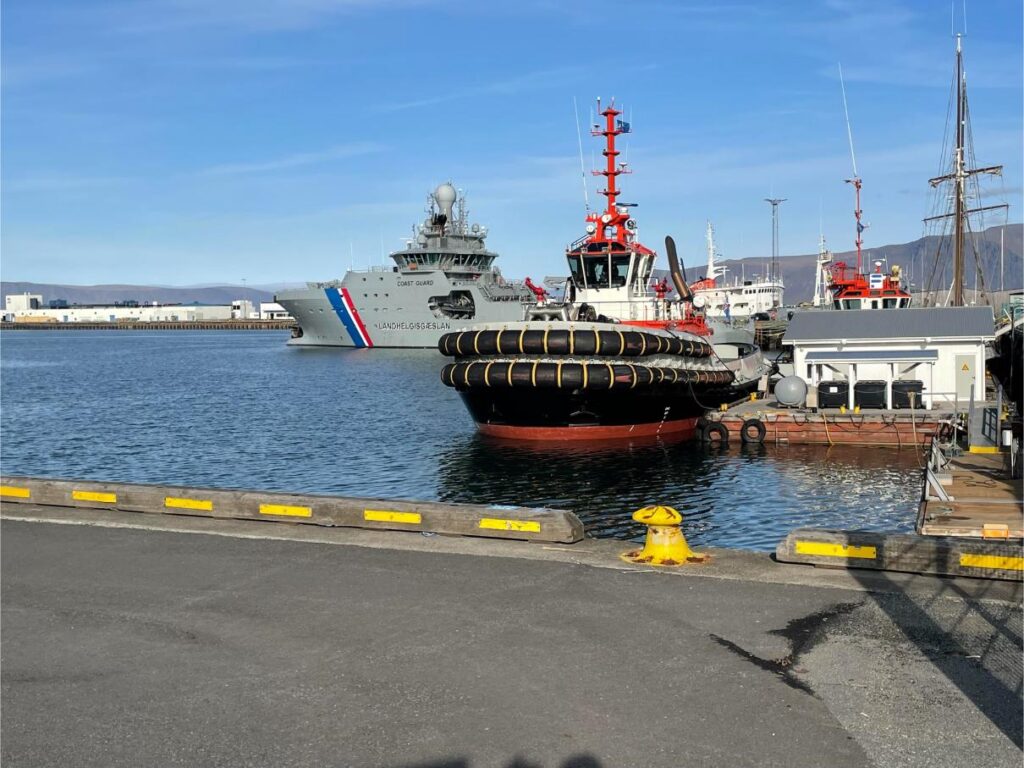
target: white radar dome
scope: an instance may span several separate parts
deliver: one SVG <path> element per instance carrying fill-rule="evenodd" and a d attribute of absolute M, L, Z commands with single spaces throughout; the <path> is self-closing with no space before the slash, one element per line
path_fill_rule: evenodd
<path fill-rule="evenodd" d="M 457 198 L 457 190 L 449 183 L 445 183 L 438 186 L 434 192 L 434 198 L 441 212 L 450 220 L 452 219 L 452 212 L 454 204 Z"/>

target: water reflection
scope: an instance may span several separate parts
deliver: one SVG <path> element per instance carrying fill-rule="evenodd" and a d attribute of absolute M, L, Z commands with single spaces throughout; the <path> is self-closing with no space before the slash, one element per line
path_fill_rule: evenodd
<path fill-rule="evenodd" d="M 629 518 L 635 509 L 657 502 L 683 511 L 688 535 L 697 543 L 771 549 L 789 529 L 805 525 L 910 530 L 920 486 L 917 455 L 908 450 L 797 446 L 734 446 L 724 449 L 652 439 L 599 445 L 527 445 L 479 436 L 456 394 L 438 381 L 443 358 L 428 350 L 298 350 L 285 347 L 282 333 L 30 331 L 5 333 L 0 348 L 0 435 L 4 473 L 327 493 L 356 496 L 552 506 L 571 509 L 583 519 L 592 535 L 631 538 L 643 533 Z"/>
<path fill-rule="evenodd" d="M 439 457 L 438 495 L 443 501 L 468 502 L 485 498 L 495 503 L 564 507 L 579 515 L 591 535 L 633 539 L 643 535 L 643 528 L 631 520 L 632 511 L 650 504 L 668 504 L 685 513 L 684 529 L 694 542 L 771 549 L 784 531 L 803 525 L 879 528 L 910 530 L 917 490 L 914 480 L 917 459 L 911 451 L 878 450 L 868 451 L 848 447 L 766 446 L 707 447 L 692 443 L 645 442 L 591 446 L 567 444 L 556 446 L 520 444 L 473 435 L 459 439 Z"/>

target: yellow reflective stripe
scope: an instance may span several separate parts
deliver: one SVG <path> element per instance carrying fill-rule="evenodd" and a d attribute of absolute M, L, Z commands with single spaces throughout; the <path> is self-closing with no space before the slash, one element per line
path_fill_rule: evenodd
<path fill-rule="evenodd" d="M 501 336 L 505 328 L 499 330 L 496 339 L 496 350 L 498 354 L 502 354 L 501 345 Z"/>
<path fill-rule="evenodd" d="M 17 498 L 31 498 L 31 492 L 29 488 L 10 486 L 0 486 L 0 496 L 3 496 Z"/>
<path fill-rule="evenodd" d="M 632 377 L 632 381 L 630 389 L 632 389 L 636 386 L 637 380 L 637 374 L 635 366 L 632 364 L 627 364 L 631 371 Z"/>
<path fill-rule="evenodd" d="M 465 332 L 461 332 L 457 335 L 456 342 L 456 352 L 458 356 L 461 356 L 461 339 Z"/>
<path fill-rule="evenodd" d="M 538 533 L 542 530 L 540 523 L 536 521 L 529 521 L 491 518 L 484 518 L 479 521 L 479 528 L 483 529 L 516 531 L 521 532 L 533 532 Z"/>
<path fill-rule="evenodd" d="M 585 362 L 581 364 L 582 366 L 582 388 L 585 389 L 587 388 L 588 378 L 588 364 Z"/>
<path fill-rule="evenodd" d="M 973 554 L 968 553 L 960 555 L 959 562 L 960 566 L 986 569 L 1024 571 L 1024 557 L 1019 557 Z"/>
<path fill-rule="evenodd" d="M 524 343 L 524 337 L 527 329 L 524 327 L 521 331 L 519 337 L 518 348 L 518 352 L 524 353 L 523 345 Z"/>
<path fill-rule="evenodd" d="M 509 361 L 507 371 L 507 383 L 510 388 L 513 384 L 512 380 L 512 376 L 513 368 L 515 363 Z"/>
<path fill-rule="evenodd" d="M 546 327 L 544 332 L 543 341 L 543 350 L 544 354 L 548 354 L 548 340 L 550 329 L 550 327 Z"/>
<path fill-rule="evenodd" d="M 164 502 L 164 506 L 168 508 L 176 508 L 213 511 L 213 504 L 212 500 L 193 499 L 177 497 L 165 497 Z"/>
<path fill-rule="evenodd" d="M 72 500 L 101 502 L 108 503 L 117 503 L 117 497 L 115 493 L 72 490 Z"/>
<path fill-rule="evenodd" d="M 475 333 L 473 345 L 475 354 L 479 355 L 478 341 L 480 334 L 484 331 L 480 330 Z"/>
<path fill-rule="evenodd" d="M 647 345 L 646 340 L 646 333 L 642 332 L 641 333 L 642 349 L 640 354 L 643 356 L 646 354 L 646 349 Z"/>
<path fill-rule="evenodd" d="M 311 517 L 312 511 L 310 507 L 273 504 L 259 504 L 259 513 L 265 515 L 289 516 L 298 517 Z"/>
<path fill-rule="evenodd" d="M 799 554 L 858 559 L 875 559 L 877 555 L 876 547 L 867 545 L 860 546 L 821 542 L 801 541 L 795 542 L 795 552 Z"/>
<path fill-rule="evenodd" d="M 485 371 L 484 376 L 485 386 L 490 387 L 489 376 L 489 372 L 490 368 L 494 363 L 496 361 L 489 361 L 485 367 Z"/>
<path fill-rule="evenodd" d="M 609 363 L 605 363 L 608 369 L 609 373 L 609 389 L 612 389 L 614 385 L 614 373 L 613 366 Z"/>
<path fill-rule="evenodd" d="M 625 344 L 624 333 L 620 330 L 616 330 L 620 338 L 620 348 L 619 355 L 620 357 L 624 355 Z"/>
<path fill-rule="evenodd" d="M 557 383 L 557 387 L 560 388 L 562 387 L 562 370 L 563 362 L 559 361 L 557 364 L 556 377 Z"/>
<path fill-rule="evenodd" d="M 378 522 L 388 522 L 408 524 L 420 524 L 422 520 L 421 514 L 416 512 L 408 512 L 366 509 L 364 512 L 364 520 Z"/>
<path fill-rule="evenodd" d="M 469 387 L 469 373 L 472 366 L 475 362 L 472 362 L 466 365 L 464 376 L 464 383 L 467 388 Z"/>
<path fill-rule="evenodd" d="M 533 387 L 536 387 L 536 374 L 537 368 L 539 363 L 535 361 L 533 364 L 531 372 L 531 383 Z"/>
<path fill-rule="evenodd" d="M 570 355 L 574 354 L 574 344 L 575 330 L 570 328 L 569 333 L 569 353 Z"/>

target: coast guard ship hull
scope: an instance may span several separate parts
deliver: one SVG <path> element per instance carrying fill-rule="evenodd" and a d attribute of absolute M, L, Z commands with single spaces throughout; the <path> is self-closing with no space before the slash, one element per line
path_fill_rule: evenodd
<path fill-rule="evenodd" d="M 534 293 L 522 283 L 504 280 L 494 262 L 498 255 L 485 247 L 486 228 L 469 223 L 464 201 L 449 182 L 438 187 L 429 197 L 426 220 L 416 228 L 405 249 L 389 254 L 395 266 L 348 271 L 343 280 L 308 284 L 306 289 L 279 292 L 274 299 L 287 309 L 298 325 L 289 344 L 301 346 L 435 348 L 442 334 L 471 322 L 520 321 L 524 316 L 524 308 L 534 302 Z"/>
<path fill-rule="evenodd" d="M 429 348 L 436 347 L 441 335 L 471 322 L 522 321 L 525 298 L 519 292 L 498 301 L 483 296 L 480 286 L 453 283 L 443 273 L 349 272 L 343 280 L 311 285 L 308 289 L 282 292 L 275 298 L 295 319 L 299 327 L 289 344 L 296 346 L 309 346 Z M 440 306 L 436 296 L 449 296 L 454 292 L 463 301 L 472 300 L 473 312 L 458 313 Z"/>

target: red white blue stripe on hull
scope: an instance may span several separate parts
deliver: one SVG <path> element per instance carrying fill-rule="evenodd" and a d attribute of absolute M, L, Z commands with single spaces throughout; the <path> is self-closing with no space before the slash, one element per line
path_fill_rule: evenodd
<path fill-rule="evenodd" d="M 325 288 L 326 296 L 352 340 L 355 348 L 372 348 L 374 345 L 347 288 Z"/>

